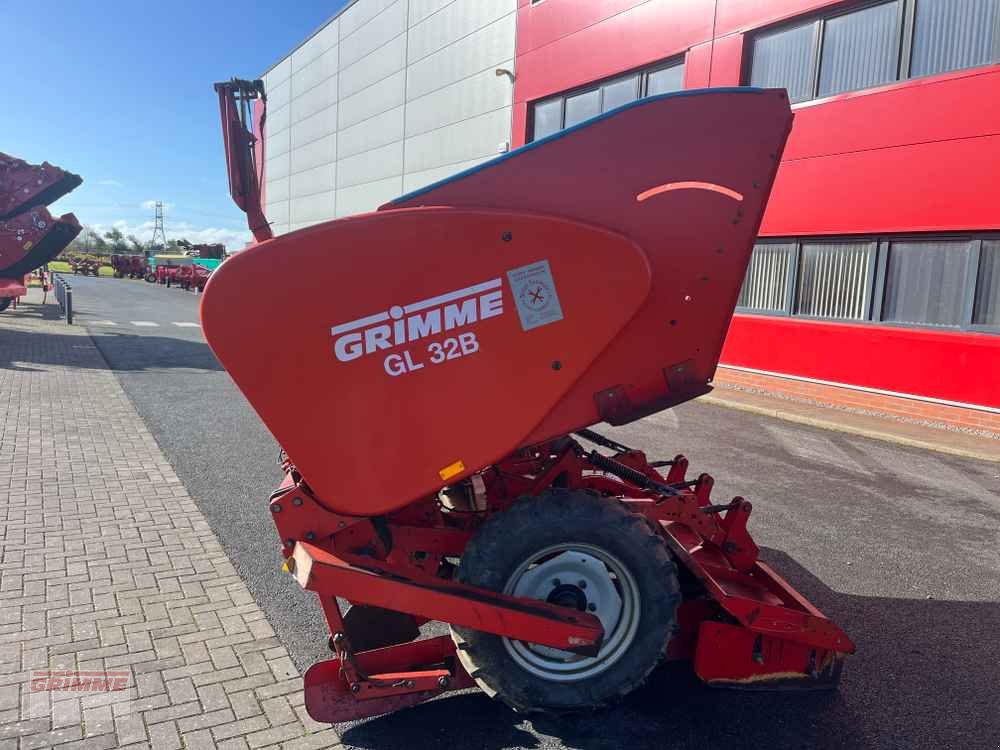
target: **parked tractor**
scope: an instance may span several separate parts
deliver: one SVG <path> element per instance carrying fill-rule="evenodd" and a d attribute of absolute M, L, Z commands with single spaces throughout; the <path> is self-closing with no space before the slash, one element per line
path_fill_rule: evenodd
<path fill-rule="evenodd" d="M 830 688 L 854 646 L 849 637 L 762 560 L 748 528 L 753 505 L 742 497 L 716 502 L 711 475 L 691 473 L 685 456 L 651 457 L 592 428 L 599 423 L 623 425 L 704 395 L 710 386 L 793 117 L 785 91 L 748 88 L 692 90 L 642 99 L 362 214 L 274 237 L 261 208 L 255 152 L 265 101 L 262 83 L 235 80 L 217 85 L 232 198 L 247 216 L 256 244 L 225 262 L 208 283 L 200 308 L 204 334 L 213 351 L 283 448 L 284 479 L 268 500 L 286 570 L 305 589 L 316 593 L 329 627 L 332 658 L 313 665 L 305 675 L 305 706 L 315 720 L 334 723 L 391 712 L 473 685 L 519 711 L 558 713 L 610 705 L 640 685 L 663 659 L 686 659 L 709 685 L 745 689 Z M 296 277 L 293 295 L 275 296 L 275 283 L 290 268 L 313 269 Z M 450 634 L 427 637 L 419 629 L 431 620 L 449 624 Z M 260 299 L 275 300 L 261 316 Z"/>
<path fill-rule="evenodd" d="M 34 165 L 0 152 L 0 312 L 27 293 L 26 275 L 55 258 L 82 229 L 73 213 L 54 218 L 45 207 L 82 184 L 82 178 L 45 162 L 40 165 Z"/>

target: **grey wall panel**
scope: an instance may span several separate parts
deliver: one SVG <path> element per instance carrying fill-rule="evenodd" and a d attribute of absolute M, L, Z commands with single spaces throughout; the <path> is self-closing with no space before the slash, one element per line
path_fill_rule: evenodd
<path fill-rule="evenodd" d="M 386 111 L 402 104 L 404 99 L 405 71 L 401 71 L 349 97 L 340 99 L 339 127 L 343 129 Z"/>
<path fill-rule="evenodd" d="M 290 119 L 298 121 L 337 103 L 338 99 L 339 75 L 332 75 L 316 86 L 308 90 L 304 95 L 293 98 L 290 104 Z"/>
<path fill-rule="evenodd" d="M 402 177 L 394 177 L 388 179 L 372 182 L 337 190 L 336 195 L 336 217 L 346 216 L 375 210 L 378 206 L 402 194 Z"/>
<path fill-rule="evenodd" d="M 290 118 L 292 106 L 287 105 L 278 109 L 273 109 L 268 107 L 265 129 L 268 132 L 266 137 L 275 136 L 276 141 L 282 140 L 276 136 L 288 128 L 290 124 Z"/>
<path fill-rule="evenodd" d="M 289 199 L 290 181 L 289 177 L 270 179 L 266 182 L 265 189 L 265 195 L 268 203 L 276 203 L 282 201 L 286 201 Z"/>
<path fill-rule="evenodd" d="M 353 33 L 362 26 L 370 21 L 387 8 L 393 5 L 398 0 L 361 0 L 348 7 L 339 17 L 341 39 Z"/>
<path fill-rule="evenodd" d="M 409 24 L 411 27 L 455 1 L 456 0 L 409 0 Z"/>
<path fill-rule="evenodd" d="M 335 133 L 337 129 L 337 117 L 338 105 L 334 104 L 319 112 L 292 124 L 290 144 L 293 150 L 326 136 Z"/>
<path fill-rule="evenodd" d="M 395 141 L 402 141 L 404 130 L 404 106 L 399 106 L 338 132 L 338 158 L 343 159 L 373 148 L 379 147 Z"/>
<path fill-rule="evenodd" d="M 296 198 L 290 202 L 289 222 L 299 224 L 305 222 L 320 222 L 334 218 L 335 198 L 334 190 Z"/>
<path fill-rule="evenodd" d="M 290 158 L 290 172 L 295 173 L 333 162 L 336 157 L 336 134 L 331 134 L 302 146 L 291 151 Z"/>
<path fill-rule="evenodd" d="M 492 68 L 407 103 L 406 108 L 406 136 L 412 136 L 506 107 L 510 107 L 512 103 L 513 88 L 507 76 L 498 77 Z M 512 66 L 513 60 L 503 62 L 502 67 Z"/>
<path fill-rule="evenodd" d="M 269 222 L 283 224 L 287 224 L 289 220 L 289 201 L 276 201 L 267 205 L 266 216 Z"/>
<path fill-rule="evenodd" d="M 495 76 L 495 68 L 514 69 L 516 0 L 358 0 L 264 75 L 269 101 L 265 170 L 267 211 L 276 233 L 302 227 L 334 217 L 369 211 L 407 191 L 432 183 L 496 155 L 499 146 L 510 141 L 512 86 L 508 78 Z"/>
<path fill-rule="evenodd" d="M 513 59 L 515 52 L 515 16 L 511 14 L 410 65 L 408 70 L 407 99 L 412 100 L 479 72 L 504 67 L 500 62 Z M 513 71 L 513 65 L 505 66 Z"/>
<path fill-rule="evenodd" d="M 287 150 L 284 154 L 270 158 L 265 160 L 265 179 L 268 181 L 280 179 L 288 176 L 290 172 L 290 159 Z"/>
<path fill-rule="evenodd" d="M 481 164 L 494 156 L 490 156 L 459 163 L 406 174 L 403 180 L 403 192 L 407 193 L 452 176 L 457 173 Z"/>
<path fill-rule="evenodd" d="M 334 19 L 305 42 L 291 54 L 291 68 L 293 72 L 299 70 L 329 50 L 337 46 L 339 39 L 339 19 Z"/>
<path fill-rule="evenodd" d="M 412 63 L 447 46 L 501 18 L 516 11 L 517 0 L 457 0 L 411 28 L 409 33 L 408 54 L 408 63 Z"/>
<path fill-rule="evenodd" d="M 406 31 L 406 0 L 397 0 L 395 2 L 353 33 L 349 35 L 342 35 L 340 43 L 341 63 L 345 68 L 389 42 Z"/>
<path fill-rule="evenodd" d="M 291 63 L 291 58 L 287 57 L 273 67 L 265 76 L 265 78 L 272 88 L 285 81 L 290 77 L 292 68 Z"/>
<path fill-rule="evenodd" d="M 294 173 L 290 176 L 289 181 L 290 198 L 294 200 L 306 196 L 334 190 L 336 186 L 336 163 L 331 163 Z"/>
<path fill-rule="evenodd" d="M 339 159 L 337 165 L 337 187 L 342 188 L 402 175 L 403 169 L 403 144 L 400 140 L 384 146 L 363 152 L 351 157 Z"/>
<path fill-rule="evenodd" d="M 338 72 L 338 48 L 334 47 L 306 65 L 298 71 L 294 71 L 291 78 L 291 94 L 293 98 L 300 97 L 311 89 L 317 86 Z"/>
<path fill-rule="evenodd" d="M 405 149 L 405 172 L 411 173 L 436 167 L 455 164 L 491 155 L 496 155 L 498 145 L 510 138 L 511 109 L 505 108 L 407 139 Z"/>
<path fill-rule="evenodd" d="M 268 102 L 268 110 L 277 110 L 289 104 L 291 83 L 290 78 L 276 84 L 267 90 Z"/>
<path fill-rule="evenodd" d="M 341 69 L 339 79 L 340 97 L 348 97 L 404 68 L 406 55 L 406 33 L 401 33 L 391 41 L 368 54 L 354 63 Z"/>

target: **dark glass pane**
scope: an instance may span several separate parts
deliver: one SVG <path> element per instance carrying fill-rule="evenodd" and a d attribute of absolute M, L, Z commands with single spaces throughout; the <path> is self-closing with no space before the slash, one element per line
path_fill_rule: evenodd
<path fill-rule="evenodd" d="M 603 100 L 602 111 L 605 112 L 628 103 L 637 99 L 638 83 L 638 76 L 631 76 L 626 78 L 620 79 L 604 84 L 603 89 Z"/>
<path fill-rule="evenodd" d="M 812 98 L 814 40 L 816 22 L 786 29 L 759 36 L 754 41 L 751 77 L 751 85 L 761 87 L 785 88 L 792 103 Z"/>
<path fill-rule="evenodd" d="M 565 127 L 569 127 L 592 117 L 600 113 L 600 90 L 598 89 L 566 98 L 565 119 Z"/>
<path fill-rule="evenodd" d="M 804 315 L 855 320 L 866 320 L 872 284 L 871 261 L 875 248 L 874 243 L 856 242 L 803 244 L 799 264 L 799 280 L 795 313 Z"/>
<path fill-rule="evenodd" d="M 899 30 L 898 2 L 890 2 L 826 20 L 820 72 L 819 97 L 871 87 L 897 79 Z"/>
<path fill-rule="evenodd" d="M 533 127 L 532 140 L 537 140 L 559 131 L 562 127 L 561 119 L 562 115 L 562 98 L 558 98 L 535 104 L 533 110 Z"/>
<path fill-rule="evenodd" d="M 795 243 L 778 244 L 762 243 L 755 246 L 737 303 L 739 307 L 755 310 L 778 312 L 785 312 L 790 272 L 791 259 L 796 247 Z"/>
<path fill-rule="evenodd" d="M 969 271 L 970 245 L 963 241 L 930 241 L 926 242 L 896 242 L 891 245 L 886 272 L 883 320 L 897 322 L 943 326 L 961 326 Z"/>
<path fill-rule="evenodd" d="M 911 68 L 911 75 L 920 76 L 986 64 L 993 61 L 997 16 L 1000 11 L 1000 0 L 917 0 L 915 18 Z"/>
<path fill-rule="evenodd" d="M 974 307 L 973 323 L 983 325 L 1000 326 L 1000 240 L 983 241 L 981 248 Z"/>
<path fill-rule="evenodd" d="M 684 63 L 678 64 L 649 73 L 648 78 L 647 95 L 651 96 L 679 91 L 683 89 L 684 70 Z"/>

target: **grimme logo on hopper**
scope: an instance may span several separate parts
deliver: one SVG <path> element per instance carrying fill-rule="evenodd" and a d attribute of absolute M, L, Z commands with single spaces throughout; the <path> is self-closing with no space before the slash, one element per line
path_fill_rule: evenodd
<path fill-rule="evenodd" d="M 348 362 L 369 354 L 419 340 L 503 314 L 502 282 L 499 277 L 479 284 L 403 306 L 396 305 L 383 312 L 332 327 L 331 334 L 334 338 L 334 352 L 339 361 Z"/>

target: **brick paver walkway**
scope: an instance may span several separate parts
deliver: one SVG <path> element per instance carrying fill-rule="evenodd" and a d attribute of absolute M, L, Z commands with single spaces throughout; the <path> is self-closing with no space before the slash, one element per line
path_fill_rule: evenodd
<path fill-rule="evenodd" d="M 255 748 L 260 747 L 315 748 L 336 746 L 338 738 L 329 727 L 311 722 L 304 710 L 300 676 L 207 524 L 83 328 L 33 317 L 40 308 L 30 305 L 0 319 L 0 749 L 49 747 Z M 33 670 L 127 671 L 127 690 L 91 693 L 32 689 Z"/>

